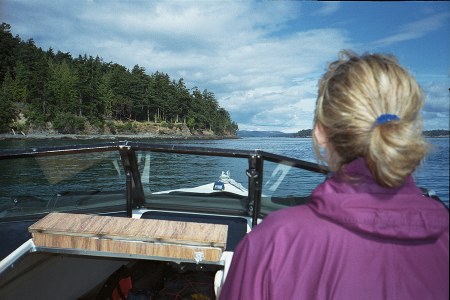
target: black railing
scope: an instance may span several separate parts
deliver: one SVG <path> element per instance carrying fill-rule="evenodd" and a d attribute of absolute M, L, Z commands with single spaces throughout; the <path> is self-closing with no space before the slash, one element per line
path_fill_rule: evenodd
<path fill-rule="evenodd" d="M 131 217 L 133 208 L 142 207 L 145 202 L 145 198 L 139 170 L 136 157 L 136 151 L 144 151 L 196 155 L 224 157 L 247 158 L 248 162 L 247 177 L 248 175 L 248 193 L 247 211 L 248 215 L 252 217 L 252 225 L 256 225 L 260 210 L 262 190 L 264 160 L 295 167 L 306 170 L 325 174 L 329 171 L 324 167 L 317 164 L 259 150 L 243 150 L 197 147 L 178 145 L 160 144 L 124 141 L 114 142 L 85 145 L 77 145 L 46 147 L 36 147 L 28 149 L 0 151 L 0 160 L 51 156 L 87 153 L 119 151 L 122 163 L 126 176 L 126 191 L 127 199 L 126 203 L 127 215 Z"/>

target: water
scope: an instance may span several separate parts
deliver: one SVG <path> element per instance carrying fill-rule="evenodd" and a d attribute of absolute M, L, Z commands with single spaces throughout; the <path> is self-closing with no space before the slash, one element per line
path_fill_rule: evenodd
<path fill-rule="evenodd" d="M 426 187 L 434 191 L 448 206 L 449 202 L 449 138 L 431 138 L 427 140 L 431 146 L 430 152 L 428 154 L 422 164 L 414 174 L 415 179 L 417 184 L 422 187 Z"/>
<path fill-rule="evenodd" d="M 190 146 L 196 146 L 248 150 L 258 149 L 299 159 L 315 162 L 311 139 L 277 138 L 243 138 L 241 139 L 213 140 L 138 140 L 144 142 L 178 144 Z M 154 172 L 152 176 L 157 176 L 158 180 L 145 179 L 149 182 L 159 182 L 158 186 L 149 184 L 145 187 L 154 191 L 170 189 L 175 180 L 195 174 L 200 182 L 192 182 L 193 185 L 200 183 L 207 183 L 217 178 L 217 172 L 230 169 L 234 178 L 246 185 L 245 169 L 247 168 L 246 160 L 240 160 L 230 165 L 224 160 L 215 161 L 205 156 L 203 162 L 194 169 L 187 162 L 176 167 L 171 165 L 171 161 L 161 159 L 158 163 L 154 163 L 151 167 Z M 415 172 L 414 176 L 418 185 L 433 190 L 448 206 L 449 196 L 449 138 L 433 138 L 428 140 L 433 147 L 423 163 Z M 48 140 L 24 139 L 22 140 L 0 140 L 0 149 L 12 149 L 51 146 L 60 145 L 102 143 L 106 140 Z M 31 171 L 39 167 L 39 162 L 23 162 L 25 168 L 19 169 L 20 164 L 11 165 L 9 162 L 5 168 L 5 162 L 0 162 L 0 184 L 11 184 L 19 178 L 25 181 L 27 177 L 23 169 Z M 103 189 L 108 189 L 108 185 L 123 184 L 123 177 L 117 177 L 117 182 L 101 181 L 102 176 L 107 168 L 103 169 L 98 169 L 88 174 L 83 174 L 80 184 L 95 180 L 95 184 L 101 184 Z M 305 173 L 298 175 L 294 172 L 289 172 L 290 180 L 296 181 L 304 180 L 305 192 L 309 191 L 322 179 L 317 175 L 309 181 L 305 177 Z M 79 187 L 66 180 L 64 190 L 75 190 Z M 27 194 L 33 194 L 33 183 L 38 186 L 40 182 L 26 183 L 28 189 Z M 276 167 L 269 164 L 265 168 L 269 174 Z M 13 187 L 16 191 L 21 189 L 20 183 Z M 0 191 L 4 188 L 0 186 Z M 285 192 L 289 194 L 290 190 Z"/>

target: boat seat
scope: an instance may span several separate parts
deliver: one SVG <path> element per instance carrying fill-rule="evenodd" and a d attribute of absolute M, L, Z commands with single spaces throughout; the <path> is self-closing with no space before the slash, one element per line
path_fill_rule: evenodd
<path fill-rule="evenodd" d="M 159 220 L 180 221 L 187 222 L 206 223 L 215 224 L 228 225 L 227 241 L 225 250 L 229 251 L 233 251 L 237 245 L 247 232 L 247 222 L 245 218 L 240 217 L 222 216 L 208 215 L 204 215 L 184 213 L 167 212 L 155 211 L 148 211 L 143 213 L 141 219 L 152 219 Z"/>
<path fill-rule="evenodd" d="M 222 255 L 226 245 L 228 230 L 228 226 L 216 223 L 206 223 L 184 222 L 179 220 L 155 219 L 140 219 L 80 214 L 58 213 L 50 213 L 29 227 L 29 231 L 32 235 L 34 244 L 42 251 L 54 251 L 85 255 L 127 257 L 133 256 L 148 259 L 164 260 L 186 262 L 220 264 Z"/>

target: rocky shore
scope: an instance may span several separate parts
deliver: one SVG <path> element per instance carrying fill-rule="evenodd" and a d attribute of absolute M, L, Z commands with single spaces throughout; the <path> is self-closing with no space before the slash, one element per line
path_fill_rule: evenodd
<path fill-rule="evenodd" d="M 232 139 L 239 138 L 236 136 L 219 136 L 212 133 L 202 134 L 204 133 L 197 133 L 188 135 L 184 134 L 164 133 L 150 133 L 146 132 L 142 133 L 130 133 L 108 134 L 69 134 L 51 133 L 41 132 L 39 133 L 34 133 L 26 134 L 22 133 L 8 134 L 4 133 L 0 135 L 0 140 L 17 139 L 62 139 L 85 140 L 89 139 L 112 140 L 122 140 L 145 139 L 155 139 L 162 140 L 160 139 L 175 140 L 203 140 L 226 139 Z"/>
<path fill-rule="evenodd" d="M 197 130 L 192 133 L 185 124 L 180 124 L 171 128 L 154 123 L 142 122 L 144 123 L 134 122 L 129 130 L 122 123 L 116 122 L 112 131 L 109 127 L 100 131 L 97 129 L 89 128 L 84 132 L 75 134 L 69 133 L 59 133 L 50 126 L 46 129 L 42 130 L 31 130 L 27 132 L 22 131 L 18 132 L 13 130 L 9 133 L 4 133 L 0 134 L 0 140 L 13 139 L 71 139 L 78 140 L 93 139 L 116 140 L 149 139 L 180 139 L 184 140 L 215 139 L 230 139 L 237 138 L 236 134 L 223 136 L 216 135 L 212 130 Z"/>
<path fill-rule="evenodd" d="M 47 133 L 32 133 L 30 134 L 0 134 L 0 140 L 17 139 L 66 139 L 81 140 L 92 139 L 115 140 L 149 139 L 187 140 L 198 140 L 202 139 L 206 140 L 221 139 L 231 139 L 238 138 L 235 136 L 218 136 L 213 134 L 209 135 L 205 135 L 197 134 L 187 136 L 168 134 L 151 134 L 147 133 L 125 134 L 69 134 Z"/>

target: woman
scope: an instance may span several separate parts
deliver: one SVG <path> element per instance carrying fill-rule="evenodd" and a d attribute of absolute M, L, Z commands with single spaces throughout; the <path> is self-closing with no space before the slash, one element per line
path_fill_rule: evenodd
<path fill-rule="evenodd" d="M 428 150 L 422 134 L 419 112 L 423 104 L 423 95 L 417 83 L 409 73 L 399 65 L 394 57 L 376 54 L 360 56 L 344 51 L 338 61 L 332 63 L 320 81 L 315 113 L 314 142 L 317 154 L 326 153 L 323 159 L 334 173 L 313 191 L 310 203 L 274 212 L 243 239 L 237 248 L 219 299 L 449 299 L 449 227 L 448 210 L 439 202 L 424 196 L 415 184 L 411 175 Z"/>

